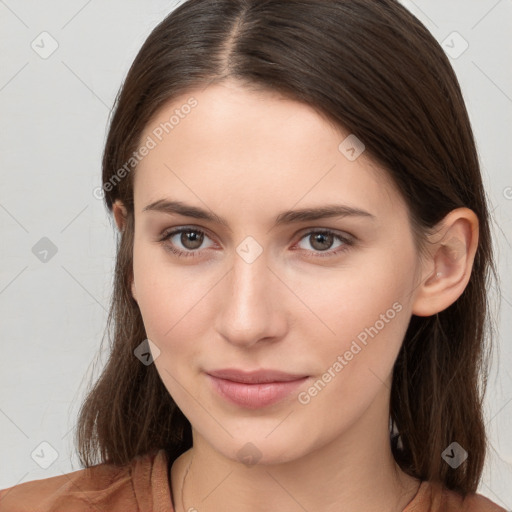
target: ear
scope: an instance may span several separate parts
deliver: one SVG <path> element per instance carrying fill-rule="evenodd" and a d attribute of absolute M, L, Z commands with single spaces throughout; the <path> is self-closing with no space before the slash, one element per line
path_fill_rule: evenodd
<path fill-rule="evenodd" d="M 442 311 L 447 308 L 457 300 L 463 292 L 469 281 L 478 244 L 479 226 L 478 218 L 472 210 L 462 207 L 451 211 L 436 227 L 434 235 L 429 235 L 430 246 L 428 258 L 423 262 L 421 284 L 415 289 L 415 298 L 413 302 L 412 313 L 418 316 L 430 316 Z"/>
<path fill-rule="evenodd" d="M 122 202 L 118 198 L 113 204 L 112 212 L 118 229 L 122 232 L 124 229 L 127 212 L 126 208 Z"/>
<path fill-rule="evenodd" d="M 126 224 L 126 220 L 127 212 L 126 208 L 120 200 L 116 200 L 113 204 L 113 208 L 112 209 L 114 218 L 117 226 L 120 232 L 123 232 Z M 133 297 L 137 302 L 136 293 L 135 283 L 134 280 L 133 273 L 132 271 L 131 280 L 131 292 Z"/>

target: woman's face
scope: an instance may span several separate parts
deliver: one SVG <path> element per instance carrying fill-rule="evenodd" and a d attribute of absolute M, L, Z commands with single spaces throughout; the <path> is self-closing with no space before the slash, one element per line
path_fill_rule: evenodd
<path fill-rule="evenodd" d="M 309 106 L 274 95 L 248 91 L 230 81 L 182 96 L 164 107 L 144 130 L 134 184 L 135 224 L 133 293 L 139 305 L 148 337 L 157 348 L 154 363 L 167 389 L 198 435 L 218 452 L 231 459 L 257 458 L 262 464 L 294 460 L 355 430 L 363 437 L 384 426 L 374 418 L 386 419 L 392 370 L 414 308 L 415 286 L 420 267 L 404 202 L 383 171 L 376 168 L 351 134 L 337 130 Z M 286 384 L 231 384 L 222 379 L 213 379 L 207 374 L 224 368 L 243 371 L 275 370 L 306 378 Z M 311 213 L 325 208 L 345 208 L 350 213 L 324 216 Z M 194 211 L 173 213 L 171 201 Z"/>

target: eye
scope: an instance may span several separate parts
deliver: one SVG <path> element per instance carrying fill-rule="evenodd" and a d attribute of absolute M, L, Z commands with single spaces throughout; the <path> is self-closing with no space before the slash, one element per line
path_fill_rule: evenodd
<path fill-rule="evenodd" d="M 198 253 L 197 249 L 202 245 L 205 237 L 209 238 L 204 231 L 191 227 L 182 227 L 165 233 L 159 241 L 170 251 L 180 257 L 195 257 Z M 179 242 L 184 248 L 184 250 L 179 247 L 176 247 Z M 174 237 L 178 237 L 173 242 Z"/>
<path fill-rule="evenodd" d="M 348 237 L 327 229 L 316 230 L 306 233 L 301 239 L 301 241 L 306 239 L 309 240 L 309 245 L 314 249 L 311 251 L 307 248 L 305 250 L 312 253 L 313 251 L 312 257 L 327 257 L 336 255 L 349 249 L 349 247 L 354 245 L 354 241 Z M 336 248 L 335 250 L 329 250 L 332 246 L 335 239 L 341 242 Z"/>

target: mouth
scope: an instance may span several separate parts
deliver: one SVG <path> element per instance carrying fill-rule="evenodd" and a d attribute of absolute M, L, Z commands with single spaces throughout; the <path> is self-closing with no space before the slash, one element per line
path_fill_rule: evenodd
<path fill-rule="evenodd" d="M 256 409 L 272 405 L 284 399 L 310 377 L 302 374 L 291 374 L 276 370 L 260 370 L 251 372 L 231 369 L 207 372 L 207 376 L 214 391 L 222 398 L 235 405 L 248 409 Z"/>

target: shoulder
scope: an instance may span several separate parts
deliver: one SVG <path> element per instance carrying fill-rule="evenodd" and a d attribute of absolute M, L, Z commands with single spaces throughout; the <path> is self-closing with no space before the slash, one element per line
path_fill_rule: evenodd
<path fill-rule="evenodd" d="M 460 494 L 456 492 L 443 487 L 439 483 L 436 488 L 440 489 L 439 494 L 439 501 L 443 508 L 440 508 L 440 512 L 446 509 L 447 511 L 476 512 L 507 512 L 506 510 L 486 497 L 476 493 L 470 493 L 464 497 Z"/>
<path fill-rule="evenodd" d="M 141 504 L 149 510 L 170 510 L 171 499 L 169 490 L 167 458 L 164 449 L 152 454 L 136 457 L 128 464 L 120 466 L 109 464 L 101 464 L 69 473 L 44 479 L 25 482 L 0 491 L 0 510 L 7 512 L 21 512 L 37 510 L 41 512 L 53 512 L 65 510 L 69 512 L 81 512 L 97 510 L 122 511 L 138 511 Z"/>
<path fill-rule="evenodd" d="M 446 488 L 439 482 L 431 482 L 423 481 L 416 496 L 403 512 L 507 512 L 506 510 L 486 497 L 476 493 L 470 493 L 464 497 L 459 493 Z"/>

